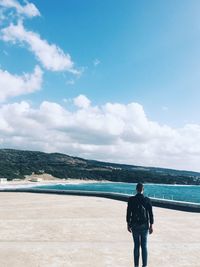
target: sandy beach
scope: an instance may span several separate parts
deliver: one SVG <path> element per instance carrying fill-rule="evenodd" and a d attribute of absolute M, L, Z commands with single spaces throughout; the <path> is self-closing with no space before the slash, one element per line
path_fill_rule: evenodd
<path fill-rule="evenodd" d="M 82 179 L 74 179 L 70 178 L 66 179 L 61 179 L 54 177 L 50 175 L 44 174 L 46 175 L 35 175 L 27 176 L 27 178 L 22 180 L 16 180 L 8 181 L 1 183 L 0 184 L 0 189 L 11 188 L 25 188 L 39 186 L 49 185 L 66 184 L 72 184 L 97 183 L 101 183 L 101 182 L 105 183 L 109 183 L 110 182 L 106 180 L 96 181 L 98 180 L 87 179 L 89 180 L 85 179 L 81 180 Z M 41 178 L 41 181 L 30 181 L 33 179 L 39 179 Z"/>
<path fill-rule="evenodd" d="M 100 198 L 57 195 L 18 193 L 0 193 L 0 208 L 1 212 L 0 221 L 0 266 L 7 267 L 62 267 L 77 267 L 81 266 L 100 267 L 124 267 L 133 266 L 132 251 L 133 246 L 131 234 L 127 232 L 125 220 L 126 209 L 127 203 L 118 201 Z M 200 214 L 177 211 L 158 208 L 154 208 L 155 220 L 154 232 L 149 238 L 149 263 L 148 267 L 200 267 L 200 256 L 199 252 L 200 246 L 200 229 L 199 224 Z"/>

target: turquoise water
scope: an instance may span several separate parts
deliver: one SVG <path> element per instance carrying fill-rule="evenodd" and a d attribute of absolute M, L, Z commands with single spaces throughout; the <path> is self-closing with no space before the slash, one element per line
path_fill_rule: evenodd
<path fill-rule="evenodd" d="M 145 184 L 145 195 L 151 197 L 181 201 L 197 203 L 200 203 L 200 186 L 196 186 L 172 185 L 150 184 Z M 129 195 L 135 194 L 135 184 L 131 183 L 101 183 L 67 184 L 58 184 L 56 185 L 40 186 L 36 188 L 66 190 L 79 190 L 90 191 L 111 192 L 115 192 L 120 193 L 131 194 Z"/>

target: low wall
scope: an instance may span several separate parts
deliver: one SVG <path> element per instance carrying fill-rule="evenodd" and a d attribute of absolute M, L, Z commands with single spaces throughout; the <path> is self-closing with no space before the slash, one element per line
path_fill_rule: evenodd
<path fill-rule="evenodd" d="M 92 191 L 66 190 L 45 189 L 27 188 L 14 188 L 12 189 L 0 189 L 0 192 L 17 192 L 32 193 L 53 194 L 66 195 L 87 196 L 100 197 L 118 200 L 127 202 L 130 195 L 119 193 L 104 192 Z M 200 213 L 200 204 L 184 202 L 170 200 L 162 199 L 150 198 L 153 206 L 183 211 Z"/>

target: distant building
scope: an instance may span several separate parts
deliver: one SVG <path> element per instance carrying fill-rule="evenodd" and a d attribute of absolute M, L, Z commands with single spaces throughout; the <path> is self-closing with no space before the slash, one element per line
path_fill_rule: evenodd
<path fill-rule="evenodd" d="M 34 177 L 29 180 L 32 182 L 40 182 L 44 180 L 42 178 Z"/>
<path fill-rule="evenodd" d="M 2 184 L 7 183 L 7 178 L 0 178 L 0 183 Z"/>

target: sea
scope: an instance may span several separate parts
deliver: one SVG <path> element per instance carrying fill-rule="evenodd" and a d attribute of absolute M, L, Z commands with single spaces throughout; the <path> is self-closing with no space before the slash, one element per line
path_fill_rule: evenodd
<path fill-rule="evenodd" d="M 149 197 L 152 198 L 164 199 L 185 202 L 196 203 L 200 204 L 200 185 L 175 185 L 153 184 L 145 184 L 145 189 L 144 194 Z M 37 188 L 46 189 L 69 190 L 93 191 L 104 192 L 113 192 L 131 195 L 133 195 L 137 192 L 135 192 L 136 183 L 104 182 L 95 183 L 91 183 L 69 184 L 65 184 L 47 185 L 37 186 Z"/>

